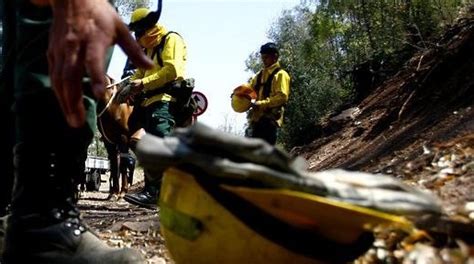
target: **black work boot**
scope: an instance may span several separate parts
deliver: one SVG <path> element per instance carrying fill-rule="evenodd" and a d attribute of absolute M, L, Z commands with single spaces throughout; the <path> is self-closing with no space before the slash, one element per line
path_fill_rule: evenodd
<path fill-rule="evenodd" d="M 115 249 L 108 246 L 90 231 L 81 221 L 79 213 L 71 201 L 69 206 L 65 204 L 61 209 L 53 209 L 47 214 L 34 214 L 10 218 L 7 233 L 7 237 L 4 258 L 5 263 L 98 263 L 144 263 L 142 256 L 137 252 L 131 249 Z"/>
<path fill-rule="evenodd" d="M 160 183 L 151 182 L 145 177 L 145 186 L 140 192 L 127 194 L 123 197 L 125 201 L 138 206 L 150 209 L 157 209 L 158 199 L 159 193 L 159 189 L 161 185 Z"/>
<path fill-rule="evenodd" d="M 20 144 L 15 149 L 15 186 L 12 204 L 12 214 L 8 220 L 5 243 L 4 262 L 9 263 L 144 263 L 142 256 L 137 252 L 131 249 L 115 249 L 108 246 L 98 238 L 83 224 L 79 213 L 73 201 L 73 180 L 69 177 L 63 177 L 66 172 L 74 169 L 74 154 L 70 152 L 60 155 L 53 153 L 39 155 L 37 151 Z"/>

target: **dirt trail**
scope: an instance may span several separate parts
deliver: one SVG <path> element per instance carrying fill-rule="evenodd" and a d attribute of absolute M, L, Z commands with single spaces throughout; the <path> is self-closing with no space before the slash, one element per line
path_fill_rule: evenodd
<path fill-rule="evenodd" d="M 142 208 L 132 205 L 125 201 L 116 197 L 112 199 L 108 199 L 108 175 L 103 175 L 103 182 L 99 192 L 87 192 L 83 193 L 79 202 L 79 207 L 83 215 L 84 220 L 101 239 L 107 242 L 110 246 L 117 247 L 129 247 L 134 248 L 142 252 L 150 264 L 156 264 L 173 263 L 167 253 L 164 241 L 159 232 L 159 211 Z M 135 174 L 135 180 L 139 182 L 132 187 L 132 192 L 139 190 L 143 185 L 143 173 L 139 168 Z"/>

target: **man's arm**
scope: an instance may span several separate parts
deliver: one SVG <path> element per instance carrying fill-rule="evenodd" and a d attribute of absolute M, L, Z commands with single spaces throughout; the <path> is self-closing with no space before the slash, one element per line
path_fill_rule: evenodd
<path fill-rule="evenodd" d="M 137 68 L 137 70 L 135 72 L 130 78 L 131 81 L 138 80 L 142 78 L 143 78 L 144 74 L 145 71 L 143 69 L 139 68 Z"/>
<path fill-rule="evenodd" d="M 35 5 L 51 5 L 53 12 L 53 21 L 50 32 L 50 38 L 48 52 L 49 72 L 54 90 L 67 121 L 73 127 L 81 127 L 85 121 L 85 111 L 82 99 L 82 77 L 87 73 L 91 78 L 92 89 L 96 97 L 103 96 L 105 89 L 105 61 L 107 48 L 116 43 L 123 49 L 135 65 L 144 68 L 150 68 L 154 65 L 144 54 L 129 32 L 127 26 L 123 23 L 113 7 L 105 0 L 31 0 Z"/>

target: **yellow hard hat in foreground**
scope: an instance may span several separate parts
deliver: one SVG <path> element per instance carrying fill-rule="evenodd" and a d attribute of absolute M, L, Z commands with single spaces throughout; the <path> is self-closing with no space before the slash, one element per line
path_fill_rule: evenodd
<path fill-rule="evenodd" d="M 167 247 L 176 263 L 326 263 L 347 262 L 362 254 L 372 245 L 373 239 L 371 229 L 381 225 L 398 226 L 407 230 L 413 227 L 405 218 L 312 195 L 294 191 L 250 188 L 225 185 L 218 185 L 201 180 L 206 176 L 196 173 L 194 175 L 172 167 L 166 171 L 163 179 L 160 200 L 160 216 L 161 228 Z"/>

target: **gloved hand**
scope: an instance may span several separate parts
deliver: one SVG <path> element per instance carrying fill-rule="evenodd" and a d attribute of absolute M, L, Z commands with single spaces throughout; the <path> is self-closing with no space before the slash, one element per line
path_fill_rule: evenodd
<path fill-rule="evenodd" d="M 144 88 L 143 83 L 143 81 L 139 79 L 138 80 L 134 80 L 130 82 L 131 87 L 132 91 L 132 94 L 136 94 L 140 93 Z"/>

